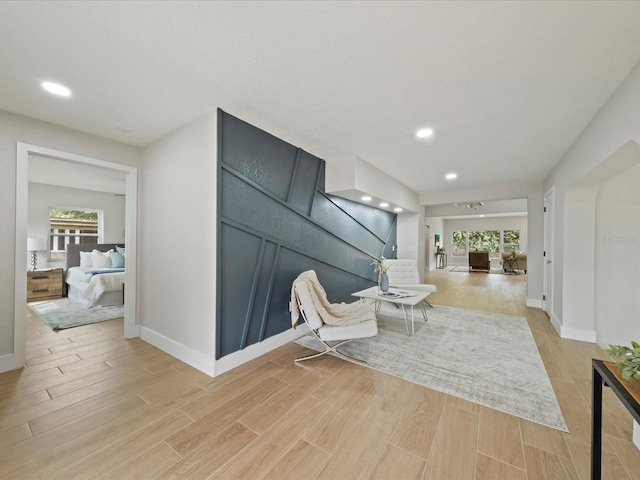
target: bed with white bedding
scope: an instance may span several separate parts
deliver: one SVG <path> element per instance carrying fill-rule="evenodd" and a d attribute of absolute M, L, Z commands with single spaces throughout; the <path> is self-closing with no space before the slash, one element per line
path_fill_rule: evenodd
<path fill-rule="evenodd" d="M 124 266 L 125 251 L 124 246 L 113 244 L 79 244 L 67 246 L 67 265 L 65 279 L 67 286 L 67 293 L 69 298 L 84 305 L 89 308 L 103 306 L 123 305 L 123 296 L 125 271 Z"/>

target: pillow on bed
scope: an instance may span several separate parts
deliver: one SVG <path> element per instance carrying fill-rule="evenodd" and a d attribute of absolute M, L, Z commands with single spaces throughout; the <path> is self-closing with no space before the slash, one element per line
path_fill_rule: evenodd
<path fill-rule="evenodd" d="M 111 259 L 109 255 L 113 250 L 109 250 L 108 252 L 101 252 L 95 248 L 91 253 L 92 255 L 92 268 L 111 268 Z"/>
<path fill-rule="evenodd" d="M 125 254 L 125 247 L 116 246 L 116 252 L 119 254 L 124 256 Z"/>
<path fill-rule="evenodd" d="M 111 262 L 111 267 L 114 268 L 125 268 L 125 257 L 124 255 L 117 252 L 110 252 L 109 255 Z"/>
<path fill-rule="evenodd" d="M 80 256 L 80 263 L 79 267 L 83 269 L 89 269 L 93 267 L 92 258 L 92 252 L 79 252 Z"/>

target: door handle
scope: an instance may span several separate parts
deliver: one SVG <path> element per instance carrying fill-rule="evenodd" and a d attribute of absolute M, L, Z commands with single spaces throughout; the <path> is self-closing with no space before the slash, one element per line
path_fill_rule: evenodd
<path fill-rule="evenodd" d="M 551 264 L 552 263 L 551 260 L 547 260 L 546 262 L 547 264 Z"/>

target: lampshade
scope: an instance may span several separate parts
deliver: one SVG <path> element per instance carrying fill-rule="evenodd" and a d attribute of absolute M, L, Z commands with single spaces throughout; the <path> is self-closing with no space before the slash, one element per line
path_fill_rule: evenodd
<path fill-rule="evenodd" d="M 46 240 L 47 239 L 35 237 L 28 237 L 27 242 L 27 250 L 30 251 L 40 251 L 45 250 L 47 249 Z"/>

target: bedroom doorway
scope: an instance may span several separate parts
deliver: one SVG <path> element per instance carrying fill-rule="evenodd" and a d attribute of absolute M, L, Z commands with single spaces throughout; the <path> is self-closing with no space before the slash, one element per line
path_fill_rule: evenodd
<path fill-rule="evenodd" d="M 125 273 L 125 293 L 127 300 L 124 306 L 124 338 L 133 338 L 139 336 L 135 315 L 136 309 L 136 294 L 137 274 L 136 267 L 137 249 L 136 245 L 137 231 L 137 167 L 120 164 L 52 149 L 18 142 L 16 160 L 16 227 L 15 260 L 14 356 L 14 368 L 20 368 L 24 366 L 26 358 L 26 279 L 27 271 L 25 267 L 28 219 L 29 165 L 29 157 L 34 155 L 83 166 L 96 167 L 123 173 L 126 179 L 125 208 L 125 243 L 127 247 L 127 262 L 130 266 Z"/>

